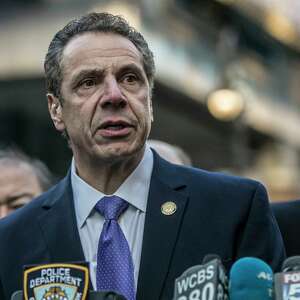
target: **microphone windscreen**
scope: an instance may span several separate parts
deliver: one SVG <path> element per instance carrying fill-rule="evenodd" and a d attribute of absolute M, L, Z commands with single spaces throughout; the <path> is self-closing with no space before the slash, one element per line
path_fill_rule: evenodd
<path fill-rule="evenodd" d="M 300 269 L 300 256 L 294 256 L 287 258 L 283 263 L 282 268 L 282 272 L 295 271 L 299 271 Z"/>
<path fill-rule="evenodd" d="M 220 256 L 219 256 L 215 254 L 209 254 L 205 255 L 205 256 L 202 261 L 202 264 L 205 264 L 215 259 L 218 259 L 220 262 L 221 260 Z"/>
<path fill-rule="evenodd" d="M 246 257 L 240 259 L 234 263 L 230 271 L 229 286 L 229 299 L 232 300 L 269 300 L 273 299 L 273 272 L 269 265 L 268 265 L 263 261 L 257 258 Z"/>
<path fill-rule="evenodd" d="M 11 300 L 21 300 L 25 299 L 23 297 L 23 291 L 17 291 L 13 293 L 11 297 Z"/>
<path fill-rule="evenodd" d="M 88 300 L 125 300 L 127 299 L 123 296 L 119 295 L 114 292 L 106 291 L 108 292 L 94 291 L 90 291 L 89 294 Z M 50 300 L 52 300 L 51 298 Z"/>

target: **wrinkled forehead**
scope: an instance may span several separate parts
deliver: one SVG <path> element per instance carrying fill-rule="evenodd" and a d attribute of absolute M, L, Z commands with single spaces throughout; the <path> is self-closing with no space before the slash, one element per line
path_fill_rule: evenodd
<path fill-rule="evenodd" d="M 87 32 L 74 37 L 69 42 L 65 47 L 62 54 L 62 66 L 65 65 L 72 64 L 79 59 L 83 59 L 94 56 L 97 56 L 105 58 L 109 58 L 119 56 L 127 56 L 132 58 L 141 62 L 142 60 L 142 55 L 136 47 L 130 40 L 125 37 L 118 34 L 113 33 L 93 32 Z"/>
<path fill-rule="evenodd" d="M 8 158 L 2 158 L 4 159 L 0 159 L 0 171 L 2 175 L 6 173 L 19 174 L 17 175 L 22 174 L 24 177 L 29 176 L 36 176 L 33 168 L 29 163 L 15 159 L 15 160 Z"/>
<path fill-rule="evenodd" d="M 30 165 L 22 161 L 19 165 L 7 162 L 1 164 L 0 160 L 0 205 L 6 203 L 13 203 L 22 199 L 27 200 L 31 199 L 41 193 L 42 189 L 40 185 L 37 177 Z"/>

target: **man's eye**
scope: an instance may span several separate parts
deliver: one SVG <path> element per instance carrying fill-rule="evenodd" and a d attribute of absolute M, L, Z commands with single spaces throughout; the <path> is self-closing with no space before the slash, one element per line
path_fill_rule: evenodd
<path fill-rule="evenodd" d="M 88 88 L 92 87 L 96 85 L 96 80 L 94 79 L 86 79 L 82 81 L 79 86 L 84 88 Z"/>
<path fill-rule="evenodd" d="M 17 204 L 11 205 L 11 207 L 13 210 L 23 207 L 26 203 L 22 204 Z"/>
<path fill-rule="evenodd" d="M 127 74 L 123 77 L 123 81 L 127 83 L 136 83 L 134 82 L 138 81 L 138 77 L 134 74 L 130 73 L 131 74 Z"/>

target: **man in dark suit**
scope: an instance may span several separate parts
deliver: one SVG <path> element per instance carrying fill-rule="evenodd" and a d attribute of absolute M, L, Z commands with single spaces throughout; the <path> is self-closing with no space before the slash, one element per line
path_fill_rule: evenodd
<path fill-rule="evenodd" d="M 287 257 L 298 255 L 300 255 L 300 246 L 299 231 L 300 209 L 300 200 L 295 200 L 291 201 L 281 202 L 271 204 L 272 209 L 278 223 L 283 239 L 286 251 Z"/>
<path fill-rule="evenodd" d="M 152 119 L 151 93 L 154 77 L 154 66 L 153 57 L 144 38 L 121 18 L 107 14 L 92 13 L 70 23 L 55 36 L 50 45 L 45 64 L 49 111 L 56 129 L 64 133 L 73 152 L 73 161 L 68 175 L 60 183 L 28 205 L 0 221 L 0 299 L 8 300 L 13 291 L 22 288 L 22 265 L 54 262 L 89 261 L 92 287 L 96 289 L 113 290 L 126 296 L 128 300 L 172 299 L 175 278 L 188 268 L 200 263 L 206 254 L 219 254 L 228 269 L 238 257 L 253 256 L 262 258 L 275 269 L 279 268 L 285 256 L 282 240 L 274 218 L 270 211 L 266 191 L 260 183 L 250 180 L 212 173 L 197 169 L 174 165 L 162 159 L 146 145 L 146 140 L 150 131 Z"/>

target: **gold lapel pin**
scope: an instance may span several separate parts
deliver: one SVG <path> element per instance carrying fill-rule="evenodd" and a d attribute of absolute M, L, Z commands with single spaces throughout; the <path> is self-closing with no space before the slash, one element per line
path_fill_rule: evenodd
<path fill-rule="evenodd" d="M 172 215 L 176 212 L 177 208 L 177 206 L 174 202 L 170 201 L 169 201 L 162 204 L 161 209 L 162 214 L 167 215 Z"/>

